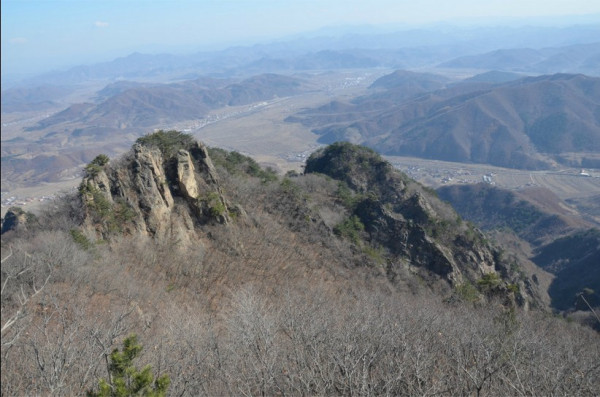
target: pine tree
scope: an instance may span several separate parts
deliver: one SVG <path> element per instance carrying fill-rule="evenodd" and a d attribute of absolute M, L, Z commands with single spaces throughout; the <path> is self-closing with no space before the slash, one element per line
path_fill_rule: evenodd
<path fill-rule="evenodd" d="M 141 351 L 142 347 L 137 340 L 137 335 L 131 334 L 123 343 L 123 350 L 114 349 L 110 356 L 109 373 L 109 380 L 100 379 L 97 391 L 91 390 L 87 392 L 88 397 L 120 397 L 137 396 L 160 397 L 165 396 L 170 382 L 169 376 L 165 374 L 155 379 L 150 365 L 145 366 L 141 371 L 134 366 L 133 361 Z"/>

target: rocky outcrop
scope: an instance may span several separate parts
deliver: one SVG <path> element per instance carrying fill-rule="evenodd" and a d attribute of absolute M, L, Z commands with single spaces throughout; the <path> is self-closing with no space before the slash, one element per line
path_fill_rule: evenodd
<path fill-rule="evenodd" d="M 170 238 L 176 241 L 191 241 L 192 236 L 199 232 L 197 226 L 211 222 L 216 222 L 225 224 L 229 222 L 228 205 L 220 187 L 217 174 L 204 146 L 200 143 L 195 142 L 175 151 L 173 155 L 165 156 L 159 147 L 137 143 L 128 154 L 116 163 L 104 165 L 101 169 L 84 177 L 80 189 L 87 211 L 86 224 L 105 237 L 116 231 L 131 234 L 137 233 L 162 238 Z"/>
<path fill-rule="evenodd" d="M 7 211 L 5 215 L 2 219 L 1 226 L 1 235 L 9 231 L 27 229 L 27 224 L 34 220 L 35 216 L 31 213 L 25 211 L 19 207 L 10 207 Z"/>
<path fill-rule="evenodd" d="M 535 301 L 525 282 L 503 261 L 496 248 L 490 245 L 481 232 L 462 220 L 450 206 L 440 200 L 435 193 L 411 180 L 384 160 L 372 150 L 347 143 L 336 143 L 314 153 L 307 161 L 306 173 L 321 173 L 338 180 L 349 190 L 342 199 L 350 215 L 358 217 L 364 227 L 365 243 L 386 253 L 388 278 L 393 279 L 398 277 L 408 269 L 430 283 L 443 280 L 455 288 L 466 283 L 475 285 L 490 274 L 503 276 L 504 282 L 495 287 L 509 295 L 506 285 L 519 285 L 518 292 L 520 302 Z"/>
<path fill-rule="evenodd" d="M 434 193 L 395 169 L 374 152 L 366 148 L 343 143 L 332 145 L 312 155 L 306 164 L 306 173 L 322 173 L 338 181 L 337 197 L 333 200 L 323 191 L 306 191 L 287 178 L 264 189 L 256 189 L 266 197 L 248 198 L 245 202 L 249 209 L 256 203 L 258 214 L 251 210 L 249 216 L 240 205 L 231 205 L 225 197 L 216 171 L 205 146 L 193 140 L 182 142 L 176 134 L 149 136 L 135 145 L 127 155 L 115 162 L 94 161 L 87 167 L 80 191 L 87 212 L 84 225 L 106 240 L 115 235 L 143 235 L 169 242 L 176 246 L 201 245 L 208 249 L 219 230 L 212 227 L 210 236 L 205 225 L 212 224 L 228 228 L 226 235 L 250 236 L 262 217 L 260 206 L 264 206 L 265 213 L 274 215 L 301 239 L 319 244 L 335 251 L 333 256 L 353 254 L 345 257 L 358 264 L 365 263 L 374 265 L 371 270 L 400 286 L 400 280 L 405 277 L 439 287 L 447 295 L 465 285 L 477 286 L 483 279 L 487 290 L 514 301 L 528 302 L 532 292 L 488 242 L 480 232 L 461 220 L 450 206 L 435 197 Z M 214 159 L 229 172 L 244 172 L 244 159 L 237 155 L 228 159 L 226 154 Z M 338 211 L 344 207 L 329 225 L 313 208 L 321 205 Z M 331 187 L 331 179 L 317 178 L 326 181 Z M 334 234 L 347 240 L 340 242 Z M 238 222 L 241 218 L 252 222 Z"/>
<path fill-rule="evenodd" d="M 495 271 L 495 261 L 490 248 L 478 243 L 476 231 L 471 239 L 463 238 L 457 225 L 454 231 L 448 220 L 440 219 L 426 198 L 419 191 L 390 203 L 376 196 L 368 196 L 358 203 L 354 211 L 364 225 L 371 242 L 384 247 L 395 257 L 405 258 L 410 265 L 416 269 L 424 269 L 456 285 Z M 397 270 L 392 267 L 388 270 L 393 273 Z"/>

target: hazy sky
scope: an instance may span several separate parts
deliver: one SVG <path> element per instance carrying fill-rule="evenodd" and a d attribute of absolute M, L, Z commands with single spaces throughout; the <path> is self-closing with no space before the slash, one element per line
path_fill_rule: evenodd
<path fill-rule="evenodd" d="M 1 0 L 1 58 L 3 75 L 38 72 L 80 64 L 108 60 L 137 51 L 151 53 L 164 52 L 191 52 L 212 46 L 223 47 L 230 44 L 248 44 L 328 26 L 394 24 L 417 24 L 468 18 L 495 17 L 519 17 L 600 14 L 600 0 L 594 0 L 244 0 L 58 0 Z"/>

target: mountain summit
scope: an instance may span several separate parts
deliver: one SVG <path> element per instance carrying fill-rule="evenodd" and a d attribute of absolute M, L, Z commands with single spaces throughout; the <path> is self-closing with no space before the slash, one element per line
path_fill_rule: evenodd
<path fill-rule="evenodd" d="M 462 220 L 451 207 L 438 199 L 433 191 L 422 186 L 395 169 L 372 150 L 347 143 L 337 143 L 315 152 L 307 161 L 305 175 L 276 181 L 277 177 L 262 170 L 264 182 L 259 185 L 254 197 L 242 194 L 240 183 L 232 183 L 232 174 L 240 174 L 240 164 L 245 163 L 257 172 L 253 162 L 241 155 L 212 150 L 220 166 L 230 169 L 221 175 L 229 181 L 228 186 L 223 185 L 207 148 L 187 135 L 172 131 L 160 132 L 138 139 L 131 152 L 113 164 L 95 159 L 86 169 L 86 175 L 79 189 L 86 213 L 83 226 L 103 238 L 124 234 L 148 236 L 155 239 L 207 246 L 213 243 L 209 237 L 224 232 L 238 236 L 233 246 L 246 247 L 252 243 L 243 239 L 252 228 L 261 227 L 257 214 L 264 213 L 284 224 L 287 230 L 280 235 L 305 243 L 304 249 L 316 250 L 308 244 L 316 239 L 324 243 L 317 249 L 327 251 L 333 262 L 327 265 L 346 267 L 348 261 L 353 262 L 398 288 L 414 283 L 416 278 L 424 280 L 431 288 L 449 296 L 456 288 L 477 284 L 483 279 L 494 278 L 493 288 L 482 293 L 516 301 L 521 305 L 539 304 L 536 291 L 532 284 L 512 270 L 497 248 L 491 246 L 480 231 Z"/>

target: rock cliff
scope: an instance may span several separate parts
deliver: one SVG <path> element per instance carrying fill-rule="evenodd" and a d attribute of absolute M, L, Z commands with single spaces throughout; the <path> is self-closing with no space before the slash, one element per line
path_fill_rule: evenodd
<path fill-rule="evenodd" d="M 364 238 L 371 247 L 378 247 L 387 260 L 387 275 L 392 280 L 401 275 L 406 268 L 428 281 L 443 279 L 455 288 L 466 285 L 476 285 L 492 275 L 500 275 L 505 282 L 497 282 L 489 292 L 506 298 L 509 288 L 519 292 L 512 297 L 522 304 L 537 294 L 533 285 L 512 269 L 499 248 L 493 247 L 481 232 L 468 223 L 463 221 L 449 205 L 441 201 L 433 191 L 417 183 L 395 169 L 370 149 L 345 143 L 335 143 L 313 154 L 307 161 L 305 173 L 321 173 L 338 180 L 350 190 L 342 195 L 350 215 L 358 217 L 365 233 Z"/>
<path fill-rule="evenodd" d="M 175 241 L 190 241 L 191 236 L 197 233 L 199 229 L 195 226 L 212 222 L 225 224 L 229 222 L 228 207 L 219 184 L 218 176 L 204 146 L 196 141 L 169 154 L 155 146 L 136 143 L 129 154 L 115 164 L 106 164 L 95 168 L 90 172 L 89 167 L 80 187 L 80 192 L 87 210 L 86 225 L 105 237 L 114 232 L 122 232 L 128 234 L 138 233 L 159 238 L 169 238 Z"/>

